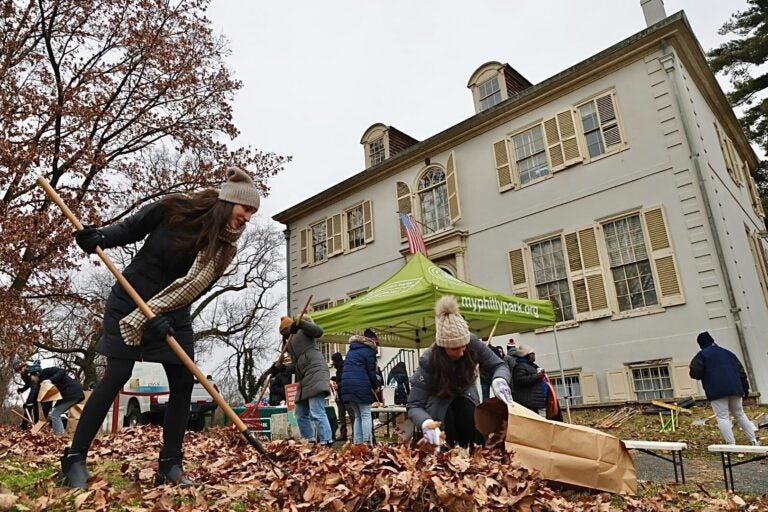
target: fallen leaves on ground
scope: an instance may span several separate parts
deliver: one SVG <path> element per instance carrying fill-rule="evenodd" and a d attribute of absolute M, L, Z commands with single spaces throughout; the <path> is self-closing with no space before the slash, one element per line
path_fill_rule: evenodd
<path fill-rule="evenodd" d="M 85 491 L 57 487 L 54 476 L 37 481 L 30 489 L 0 490 L 0 509 L 33 510 L 127 510 L 131 512 L 230 510 L 324 510 L 350 512 L 362 510 L 417 511 L 447 510 L 454 511 L 512 510 L 529 511 L 648 511 L 701 509 L 712 510 L 764 510 L 768 505 L 768 498 L 717 497 L 704 493 L 686 493 L 671 487 L 659 487 L 660 491 L 643 498 L 558 490 L 551 487 L 531 470 L 514 465 L 511 454 L 495 448 L 478 449 L 472 453 L 459 449 L 435 452 L 428 447 L 409 448 L 403 445 L 345 445 L 337 450 L 291 440 L 273 441 L 265 447 L 290 474 L 275 470 L 232 428 L 217 428 L 202 434 L 188 432 L 185 442 L 185 472 L 199 487 L 187 489 L 166 486 L 152 487 L 161 442 L 161 428 L 147 426 L 125 429 L 116 437 L 105 436 L 96 440 L 88 456 L 88 467 L 96 476 L 89 481 L 89 489 Z M 0 427 L 0 473 L 16 472 L 55 465 L 68 440 L 45 433 L 34 436 L 12 427 Z"/>

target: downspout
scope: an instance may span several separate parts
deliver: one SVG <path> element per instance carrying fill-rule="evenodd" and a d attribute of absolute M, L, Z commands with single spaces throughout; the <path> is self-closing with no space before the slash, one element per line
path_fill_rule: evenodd
<path fill-rule="evenodd" d="M 674 103 L 679 113 L 685 139 L 691 152 L 689 157 L 692 162 L 698 184 L 702 194 L 702 200 L 706 214 L 707 220 L 712 236 L 720 270 L 723 276 L 730 309 L 735 324 L 739 346 L 743 355 L 746 371 L 750 382 L 755 383 L 754 374 L 750 356 L 747 346 L 740 315 L 740 309 L 737 304 L 726 262 L 720 235 L 714 218 L 706 180 L 700 164 L 700 154 L 696 138 L 691 136 L 688 110 L 683 108 L 683 96 L 677 78 L 676 58 L 667 42 L 663 40 L 660 45 L 664 54 L 660 61 L 672 86 Z"/>
<path fill-rule="evenodd" d="M 286 295 L 286 313 L 289 317 L 291 314 L 291 278 L 290 255 L 289 247 L 291 230 L 288 226 L 283 232 L 285 239 L 286 249 L 285 253 L 286 259 L 286 284 L 287 288 Z"/>

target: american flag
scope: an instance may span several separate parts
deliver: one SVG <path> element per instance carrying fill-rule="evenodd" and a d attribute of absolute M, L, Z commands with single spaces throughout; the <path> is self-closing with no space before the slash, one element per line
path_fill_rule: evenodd
<path fill-rule="evenodd" d="M 416 223 L 411 214 L 400 212 L 400 219 L 406 231 L 410 252 L 413 253 L 422 252 L 426 257 L 428 254 L 423 237 Z"/>

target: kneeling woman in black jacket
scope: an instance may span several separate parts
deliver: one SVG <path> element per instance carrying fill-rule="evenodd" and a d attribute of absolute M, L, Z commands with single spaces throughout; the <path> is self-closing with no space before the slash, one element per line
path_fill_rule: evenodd
<path fill-rule="evenodd" d="M 114 399 L 130 377 L 136 360 L 162 363 L 168 379 L 170 391 L 163 427 L 163 442 L 155 484 L 172 483 L 186 486 L 193 485 L 182 473 L 182 441 L 190 410 L 193 376 L 166 343 L 166 335 L 172 334 L 187 354 L 194 359 L 193 333 L 190 306 L 219 279 L 237 253 L 237 242 L 252 214 L 258 210 L 260 200 L 256 186 L 246 171 L 231 167 L 227 172 L 228 178 L 219 191 L 211 189 L 189 195 L 173 195 L 146 206 L 122 222 L 100 229 L 88 228 L 74 232 L 77 243 L 86 253 L 94 253 L 97 246 L 106 249 L 146 240 L 123 274 L 157 316 L 148 322 L 122 287 L 115 283 L 106 302 L 102 336 L 97 345 L 96 350 L 107 357 L 107 366 L 103 377 L 87 402 L 72 441 L 61 460 L 62 465 L 61 484 L 71 487 L 87 488 L 86 454 Z"/>
<path fill-rule="evenodd" d="M 440 445 L 441 429 L 434 422 L 439 421 L 445 431 L 447 444 L 465 446 L 482 443 L 482 438 L 474 424 L 474 409 L 481 402 L 475 383 L 478 375 L 476 368 L 479 363 L 480 370 L 492 376 L 492 385 L 495 395 L 508 404 L 513 404 L 511 392 L 508 383 L 510 376 L 506 365 L 496 354 L 469 331 L 468 324 L 459 313 L 459 307 L 454 297 L 444 296 L 436 303 L 436 342 L 423 353 L 419 360 L 419 366 L 411 378 L 411 391 L 408 398 L 407 409 L 408 416 L 415 425 L 421 425 L 425 440 L 435 445 Z"/>

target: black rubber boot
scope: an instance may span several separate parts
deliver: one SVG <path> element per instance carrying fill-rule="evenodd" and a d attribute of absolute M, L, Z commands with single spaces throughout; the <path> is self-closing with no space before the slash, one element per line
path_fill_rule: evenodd
<path fill-rule="evenodd" d="M 176 454 L 168 456 L 162 452 L 160 455 L 158 471 L 156 475 L 154 485 L 157 486 L 165 484 L 177 485 L 183 487 L 190 487 L 199 485 L 184 476 L 183 471 L 181 454 Z"/>
<path fill-rule="evenodd" d="M 86 453 L 69 452 L 69 448 L 65 448 L 63 456 L 60 458 L 61 466 L 61 471 L 58 477 L 58 485 L 66 487 L 88 489 L 87 483 L 91 476 L 87 470 L 85 465 Z"/>

